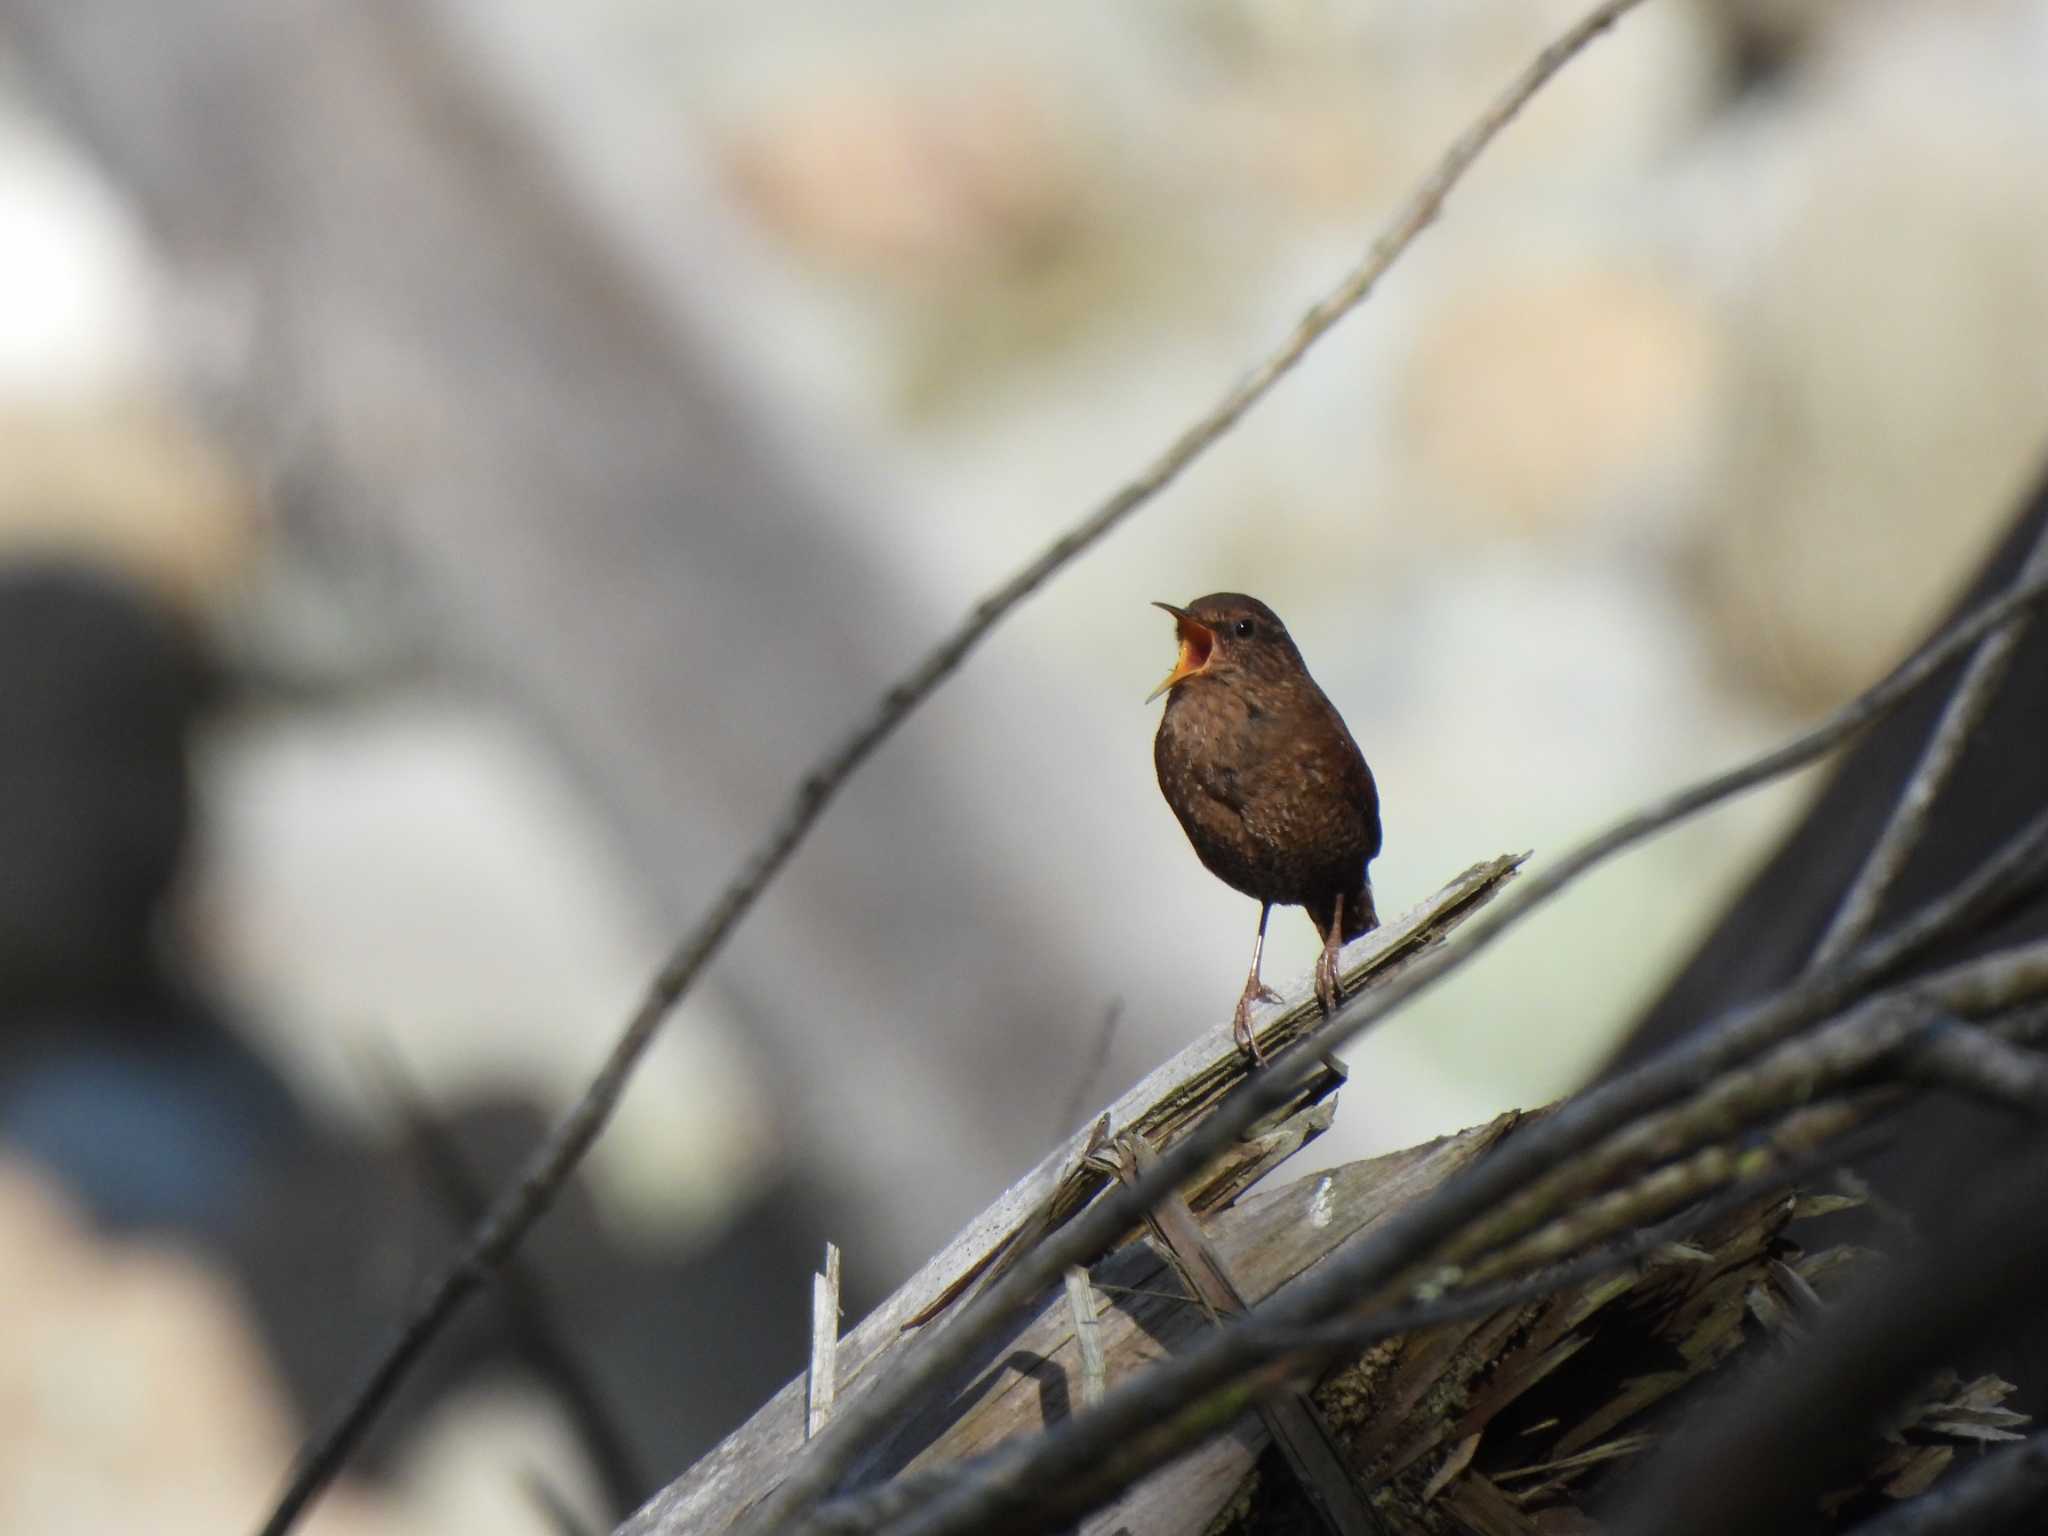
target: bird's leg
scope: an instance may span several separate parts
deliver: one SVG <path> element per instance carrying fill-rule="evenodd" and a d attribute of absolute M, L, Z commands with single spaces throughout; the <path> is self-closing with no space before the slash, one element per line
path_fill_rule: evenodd
<path fill-rule="evenodd" d="M 1236 1006 L 1233 1022 L 1233 1035 L 1238 1048 L 1257 1064 L 1263 1065 L 1266 1059 L 1252 1032 L 1250 1014 L 1254 1001 L 1278 1001 L 1279 995 L 1261 982 L 1260 969 L 1263 944 L 1271 903 L 1266 901 L 1262 906 L 1249 975 Z"/>
<path fill-rule="evenodd" d="M 1334 1012 L 1341 999 L 1341 980 L 1339 962 L 1343 941 L 1343 895 L 1337 895 L 1331 919 L 1315 969 L 1315 991 L 1325 1017 Z"/>

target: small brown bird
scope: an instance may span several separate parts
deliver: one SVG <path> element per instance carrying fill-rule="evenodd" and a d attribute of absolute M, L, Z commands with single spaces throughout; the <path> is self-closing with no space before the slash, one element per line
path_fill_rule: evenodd
<path fill-rule="evenodd" d="M 1274 612 L 1253 597 L 1217 592 L 1181 607 L 1156 603 L 1176 619 L 1178 662 L 1149 699 L 1170 693 L 1153 746 L 1160 789 L 1207 869 L 1262 905 L 1250 972 L 1234 1014 L 1234 1035 L 1242 1051 L 1263 1062 L 1249 1022 L 1253 1001 L 1277 996 L 1261 983 L 1259 961 L 1272 905 L 1303 905 L 1324 941 L 1315 974 L 1317 995 L 1327 1013 L 1339 1001 L 1338 955 L 1342 945 L 1378 926 L 1367 868 L 1382 846 L 1377 791 L 1371 772 L 1343 720 L 1310 675 L 1295 644 Z"/>

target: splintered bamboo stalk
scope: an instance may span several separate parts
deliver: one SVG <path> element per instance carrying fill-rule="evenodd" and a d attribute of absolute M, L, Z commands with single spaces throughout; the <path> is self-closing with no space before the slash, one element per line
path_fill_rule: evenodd
<path fill-rule="evenodd" d="M 1080 1399 L 1083 1406 L 1091 1406 L 1100 1402 L 1107 1389 L 1107 1368 L 1100 1341 L 1099 1321 L 1096 1296 L 1086 1269 L 1074 1265 L 1066 1273 L 1065 1286 L 1080 1358 Z"/>
<path fill-rule="evenodd" d="M 983 1514 L 1061 1525 L 1105 1499 L 1074 1528 L 1094 1536 L 1260 1536 L 1299 1529 L 1309 1509 L 1330 1529 L 1524 1536 L 1592 1532 L 1581 1501 L 1609 1473 L 1655 1445 L 1694 1389 L 1732 1358 L 1812 1328 L 1852 1250 L 1801 1253 L 1793 1223 L 1841 1204 L 1792 1194 L 1786 1183 L 1838 1156 L 1844 1135 L 1898 1104 L 1931 1007 L 1983 1022 L 1947 1026 L 2011 1045 L 2048 1028 L 2048 1009 L 2026 1006 L 2048 983 L 2048 949 L 2037 943 L 1995 952 L 1858 1003 L 1801 1038 L 1740 1062 L 1588 1149 L 1602 1177 L 1574 1176 L 1557 1201 L 1524 1209 L 1511 1199 L 1482 1210 L 1473 1227 L 1376 1289 L 1353 1290 L 1355 1261 L 1395 1215 L 1534 1159 L 1560 1117 L 1517 1114 L 1427 1145 L 1242 1198 L 1252 1181 L 1327 1124 L 1337 1068 L 1292 1093 L 1280 1113 L 1150 1209 L 1157 1249 L 1125 1235 L 1081 1273 L 1052 1274 L 1035 1298 L 999 1314 L 875 1432 L 820 1527 L 859 1533 L 902 1521 L 978 1531 Z M 1170 1138 L 1192 1134 L 1243 1062 L 1222 1026 L 1099 1117 L 1076 1149 L 1052 1156 L 924 1274 L 851 1334 L 841 1391 L 873 1390 L 906 1333 L 1053 1230 L 1110 1179 L 1145 1182 L 1146 1124 Z M 1858 1516 L 1930 1485 L 1964 1444 L 2014 1437 L 2007 1382 L 1942 1381 L 1827 1503 Z M 629 1536 L 721 1530 L 772 1491 L 804 1424 L 795 1386 L 624 1527 Z M 1382 980 L 1499 884 L 1516 860 L 1472 871 L 1415 913 L 1355 946 L 1353 982 Z M 1232 1322 L 1240 1374 L 1183 1394 L 1174 1373 L 1202 1351 L 1224 1315 L 1272 1300 L 1263 1318 Z M 1286 1031 L 1314 1007 L 1300 999 L 1268 1026 Z M 1057 1465 L 1060 1475 L 1032 1485 L 1018 1468 Z M 1285 1458 L 1259 1462 L 1277 1431 Z M 1095 1417 L 1078 1412 L 1114 1380 Z"/>
<path fill-rule="evenodd" d="M 807 1376 L 806 1439 L 818 1434 L 830 1419 L 836 1390 L 841 1278 L 841 1254 L 837 1245 L 827 1242 L 824 1269 L 813 1276 L 809 1366 Z"/>
<path fill-rule="evenodd" d="M 1162 1153 L 1204 1120 L 1248 1071 L 1226 1020 L 1220 1022 L 1126 1093 L 1071 1144 L 1060 1147 L 1004 1194 L 899 1290 L 839 1341 L 835 1404 L 842 1410 L 883 1372 L 908 1331 L 939 1318 L 957 1299 L 1089 1203 L 1107 1185 L 1106 1175 L 1086 1163 L 1101 1134 L 1136 1132 Z M 774 1485 L 787 1458 L 804 1441 L 807 1383 L 800 1377 L 621 1528 L 640 1535 L 722 1530 Z M 1504 856 L 1472 867 L 1404 915 L 1347 946 L 1341 961 L 1345 992 L 1382 984 L 1434 949 L 1511 880 L 1526 856 Z M 1306 1080 L 1294 1098 L 1214 1163 L 1185 1191 L 1190 1208 L 1204 1217 L 1224 1208 L 1330 1124 L 1329 1096 L 1341 1078 L 1327 1067 Z M 1268 1054 L 1282 1050 L 1314 1025 L 1320 1012 L 1304 977 L 1278 1002 L 1258 1011 L 1253 1023 Z M 1112 1309 L 1105 1329 L 1120 1315 L 1116 1294 L 1106 1291 Z M 1079 1401 L 1061 1381 L 1064 1401 Z"/>
<path fill-rule="evenodd" d="M 1698 1229 L 1608 1272 L 1496 1310 L 1379 1342 L 1327 1375 L 1293 1417 L 1307 1445 L 1329 1448 L 1313 1483 L 1324 1485 L 1334 1464 L 1370 1492 L 1371 1518 L 1390 1536 L 1469 1531 L 1484 1536 L 1552 1536 L 1556 1531 L 1592 1532 L 1580 1498 L 1600 1477 L 1654 1447 L 1675 1412 L 1730 1361 L 1771 1350 L 1810 1327 L 1861 1254 L 1839 1246 L 1802 1252 L 1801 1225 L 1849 1202 L 1774 1191 L 1701 1216 Z M 1514 1113 L 1426 1146 L 1331 1170 L 1252 1197 L 1200 1224 L 1169 1206 L 1154 1246 L 1132 1242 L 1094 1266 L 1093 1288 L 1110 1302 L 1097 1330 L 1113 1378 L 1189 1346 L 1233 1297 L 1256 1304 L 1313 1269 L 1322 1256 L 1510 1140 L 1528 1118 Z M 1260 1414 L 1247 1411 L 1233 1428 L 1083 1520 L 1081 1536 L 1249 1536 L 1304 1529 L 1301 1457 L 1274 1451 Z M 886 1468 L 906 1482 L 973 1458 L 1074 1412 L 1085 1367 L 1070 1308 L 1054 1293 L 940 1409 L 922 1448 Z M 2017 1437 L 2025 1418 L 2004 1406 L 2013 1386 L 1992 1376 L 1966 1381 L 1944 1373 L 1872 1449 L 1863 1474 L 1831 1495 L 1830 1509 L 1862 1514 L 1928 1487 L 1962 1450 Z"/>
<path fill-rule="evenodd" d="M 1262 1399 L 1255 1408 L 1262 1426 L 1277 1447 L 1303 1495 L 1314 1507 L 1321 1523 L 1337 1536 L 1375 1536 L 1377 1522 L 1327 1423 L 1307 1394 L 1298 1387 L 1284 1386 Z M 1153 1239 L 1214 1326 L 1247 1310 L 1247 1301 L 1227 1264 L 1179 1193 L 1169 1193 L 1153 1210 L 1147 1220 Z M 1137 1137 L 1125 1137 L 1117 1142 L 1117 1176 L 1131 1182 L 1157 1159 Z"/>

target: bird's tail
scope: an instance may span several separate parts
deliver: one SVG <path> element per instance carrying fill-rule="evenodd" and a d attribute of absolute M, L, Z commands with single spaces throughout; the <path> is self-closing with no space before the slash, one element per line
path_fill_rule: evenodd
<path fill-rule="evenodd" d="M 1379 927 L 1379 922 L 1369 877 L 1362 875 L 1357 890 L 1346 898 L 1343 913 L 1343 941 L 1348 942 Z"/>

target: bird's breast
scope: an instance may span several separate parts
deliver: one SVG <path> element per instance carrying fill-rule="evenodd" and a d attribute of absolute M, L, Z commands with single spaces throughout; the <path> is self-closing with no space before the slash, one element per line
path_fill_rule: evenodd
<path fill-rule="evenodd" d="M 1319 694 L 1269 690 L 1256 701 L 1221 683 L 1180 688 L 1170 699 L 1154 743 L 1160 787 L 1206 866 L 1233 886 L 1264 898 L 1297 901 L 1347 871 L 1353 876 L 1378 849 L 1377 811 L 1370 776 L 1341 722 Z"/>

